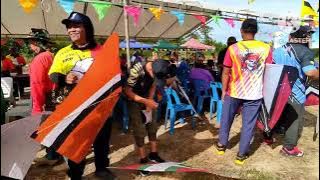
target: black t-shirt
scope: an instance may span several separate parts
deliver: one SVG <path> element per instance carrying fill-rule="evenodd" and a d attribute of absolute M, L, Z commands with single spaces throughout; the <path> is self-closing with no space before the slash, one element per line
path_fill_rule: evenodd
<path fill-rule="evenodd" d="M 223 65 L 224 59 L 228 48 L 229 47 L 225 48 L 219 52 L 218 57 L 218 65 Z"/>
<path fill-rule="evenodd" d="M 127 85 L 131 87 L 132 88 L 134 93 L 140 96 L 145 98 L 148 97 L 150 89 L 151 88 L 154 81 L 154 80 L 145 69 L 145 64 L 140 62 L 139 62 L 135 64 L 130 70 L 129 76 L 127 80 Z"/>

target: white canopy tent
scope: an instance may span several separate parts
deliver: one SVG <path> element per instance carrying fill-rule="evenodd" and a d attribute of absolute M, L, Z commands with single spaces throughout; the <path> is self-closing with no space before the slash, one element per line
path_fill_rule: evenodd
<path fill-rule="evenodd" d="M 156 40 L 161 39 L 177 39 L 195 30 L 200 27 L 201 22 L 191 14 L 201 14 L 209 16 L 217 13 L 217 11 L 189 5 L 152 0 L 118 0 L 122 3 L 113 5 L 108 11 L 103 20 L 99 21 L 98 16 L 93 7 L 87 2 L 79 2 L 75 0 L 74 11 L 81 12 L 89 16 L 93 23 L 95 30 L 95 36 L 106 37 L 110 35 L 114 32 L 118 33 L 120 37 L 125 37 L 127 41 L 127 65 L 130 69 L 129 38 L 140 39 L 152 39 Z M 31 13 L 25 13 L 19 3 L 19 0 L 1 0 L 1 37 L 13 37 L 22 38 L 27 36 L 30 32 L 32 28 L 39 28 L 46 29 L 52 37 L 66 36 L 66 30 L 61 21 L 69 16 L 58 3 L 57 0 L 45 0 L 40 3 L 33 9 Z M 134 24 L 132 17 L 127 18 L 123 10 L 123 4 L 141 6 L 143 9 L 137 28 Z M 160 20 L 156 20 L 153 15 L 148 9 L 150 7 L 161 7 L 166 13 L 162 15 Z M 177 17 L 168 13 L 171 11 L 180 11 L 186 13 L 184 24 L 181 26 L 178 21 Z M 103 0 L 109 2 L 115 2 L 115 0 Z"/>
<path fill-rule="evenodd" d="M 179 38 L 195 29 L 201 25 L 200 21 L 191 15 L 191 13 L 204 13 L 204 15 L 213 14 L 216 12 L 214 11 L 198 7 L 152 0 L 129 0 L 127 4 L 134 5 L 141 5 L 144 9 L 141 15 L 139 23 L 137 27 L 134 26 L 132 17 L 129 17 L 129 35 L 131 38 L 140 39 L 146 38 L 151 39 L 175 39 Z M 33 10 L 31 13 L 25 13 L 20 5 L 18 0 L 1 0 L 1 36 L 23 37 L 29 34 L 31 28 L 42 28 L 47 30 L 52 37 L 59 36 L 65 36 L 66 30 L 62 23 L 61 25 L 61 20 L 68 17 L 68 15 L 58 3 L 56 0 L 45 0 L 44 5 L 49 7 L 47 11 L 43 10 L 40 3 Z M 108 11 L 104 19 L 100 21 L 93 7 L 89 3 L 79 2 L 75 2 L 74 11 L 82 12 L 88 15 L 93 22 L 95 29 L 95 35 L 104 37 L 108 36 L 114 32 L 118 32 L 119 36 L 124 37 L 125 35 L 124 13 L 121 5 L 113 5 Z M 158 7 L 162 6 L 165 11 L 168 12 L 172 10 L 176 10 L 189 13 L 185 17 L 185 22 L 181 27 L 179 24 L 177 18 L 169 13 L 163 14 L 160 20 L 156 20 L 152 14 L 147 8 L 150 7 Z"/>

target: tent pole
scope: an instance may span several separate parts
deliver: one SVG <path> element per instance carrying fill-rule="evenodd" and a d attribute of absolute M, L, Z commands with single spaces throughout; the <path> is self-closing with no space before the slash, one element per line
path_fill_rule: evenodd
<path fill-rule="evenodd" d="M 88 2 L 85 2 L 84 5 L 83 14 L 85 14 L 86 16 L 87 12 Z"/>
<path fill-rule="evenodd" d="M 126 51 L 127 63 L 127 67 L 129 73 L 131 67 L 130 58 L 130 43 L 129 30 L 129 26 L 128 15 L 126 11 L 124 11 L 124 17 L 125 31 L 126 47 Z M 124 7 L 125 6 L 129 4 L 128 0 L 123 0 Z"/>

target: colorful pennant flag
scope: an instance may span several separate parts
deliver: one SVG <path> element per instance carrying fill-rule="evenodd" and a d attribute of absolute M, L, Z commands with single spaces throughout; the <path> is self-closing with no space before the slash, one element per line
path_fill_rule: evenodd
<path fill-rule="evenodd" d="M 211 15 L 211 17 L 214 23 L 218 25 L 220 28 L 220 23 L 219 20 L 220 22 L 220 17 L 215 15 Z"/>
<path fill-rule="evenodd" d="M 235 26 L 235 24 L 233 19 L 227 18 L 228 19 L 224 19 L 228 25 L 230 25 L 233 29 Z"/>
<path fill-rule="evenodd" d="M 307 16 L 318 16 L 318 15 L 314 10 L 308 1 L 304 0 L 303 1 L 302 9 L 301 13 L 301 17 L 304 18 Z"/>
<path fill-rule="evenodd" d="M 93 2 L 92 5 L 93 6 L 95 10 L 98 15 L 98 17 L 100 21 L 104 18 L 106 13 L 107 13 L 107 11 L 112 5 L 110 3 L 104 2 L 103 3 L 99 2 Z"/>
<path fill-rule="evenodd" d="M 184 23 L 185 19 L 185 14 L 181 12 L 177 11 L 171 11 L 170 13 L 175 16 L 176 16 L 181 27 Z"/>
<path fill-rule="evenodd" d="M 206 25 L 207 17 L 203 15 L 192 15 L 201 22 L 202 26 L 205 26 Z"/>
<path fill-rule="evenodd" d="M 134 25 L 137 26 L 138 26 L 140 16 L 142 11 L 140 10 L 142 10 L 141 7 L 133 6 L 125 6 L 124 9 L 127 13 L 129 15 L 133 17 L 134 21 Z"/>
<path fill-rule="evenodd" d="M 1 39 L 1 46 L 5 45 L 6 44 L 8 40 L 6 39 Z"/>
<path fill-rule="evenodd" d="M 21 5 L 26 13 L 31 13 L 32 9 L 35 8 L 38 2 L 38 0 L 19 0 L 20 5 Z"/>
<path fill-rule="evenodd" d="M 192 172 L 204 172 L 208 173 L 208 171 L 204 169 L 193 168 L 191 167 L 186 166 L 181 163 L 171 162 L 164 162 L 166 163 L 148 164 L 136 164 L 128 166 L 122 167 L 110 167 L 115 169 L 132 170 L 141 170 L 151 172 L 187 172 L 185 173 Z"/>
<path fill-rule="evenodd" d="M 157 20 L 160 20 L 161 15 L 164 14 L 164 10 L 161 8 L 149 8 L 150 12 L 154 15 Z"/>
<path fill-rule="evenodd" d="M 59 5 L 63 7 L 64 11 L 68 13 L 69 14 L 73 11 L 74 5 L 74 0 L 58 0 L 58 3 L 61 4 Z"/>

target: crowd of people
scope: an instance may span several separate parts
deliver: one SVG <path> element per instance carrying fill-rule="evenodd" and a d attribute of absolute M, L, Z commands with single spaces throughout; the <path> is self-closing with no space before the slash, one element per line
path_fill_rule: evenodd
<path fill-rule="evenodd" d="M 212 52 L 211 57 L 206 58 L 202 51 L 193 53 L 189 60 L 181 59 L 178 52 L 169 51 L 162 57 L 155 50 L 150 57 L 143 57 L 142 52 L 135 52 L 131 59 L 131 70 L 127 71 L 125 55 L 121 55 L 122 82 L 124 89 L 115 110 L 127 106 L 128 113 L 120 113 L 121 116 L 128 116 L 130 123 L 129 127 L 133 132 L 140 164 L 145 164 L 150 162 L 161 163 L 166 161 L 159 156 L 159 149 L 157 141 L 157 110 L 161 110 L 161 100 L 158 95 L 162 93 L 164 98 L 163 89 L 170 87 L 175 88 L 177 82 L 186 88 L 191 88 L 190 84 L 192 80 L 204 80 L 209 88 L 210 82 L 222 82 L 221 98 L 223 102 L 222 115 L 219 131 L 219 141 L 216 146 L 218 154 L 224 154 L 228 146 L 230 129 L 236 114 L 241 106 L 242 124 L 239 151 L 236 157 L 236 163 L 243 164 L 250 154 L 250 142 L 253 137 L 256 123 L 262 102 L 263 94 L 263 75 L 267 63 L 283 64 L 296 67 L 299 72 L 299 78 L 295 83 L 287 105 L 283 113 L 285 117 L 281 125 L 286 127 L 285 137 L 281 152 L 286 155 L 293 156 L 302 156 L 303 152 L 297 146 L 302 129 L 305 97 L 305 85 L 306 77 L 319 79 L 319 71 L 314 65 L 314 55 L 307 44 L 300 44 L 297 39 L 309 38 L 312 32 L 310 28 L 303 26 L 291 34 L 287 45 L 274 50 L 266 43 L 256 40 L 255 36 L 258 31 L 258 25 L 256 19 L 246 19 L 242 24 L 240 31 L 243 39 L 238 42 L 234 36 L 227 39 L 227 47 L 218 54 Z M 30 81 L 32 105 L 32 114 L 38 114 L 46 110 L 54 111 L 55 106 L 63 102 L 63 101 L 77 84 L 95 59 L 97 53 L 101 47 L 94 39 L 94 28 L 90 18 L 83 14 L 73 11 L 68 18 L 62 21 L 70 38 L 71 44 L 61 49 L 54 55 L 50 49 L 52 43 L 46 31 L 39 29 L 32 29 L 28 42 L 30 49 L 36 54 L 30 65 Z M 110 180 L 115 177 L 107 168 L 110 164 L 108 156 L 112 125 L 113 120 L 108 120 L 100 131 L 93 145 L 95 158 L 96 175 Z M 85 160 L 79 163 L 67 160 L 69 168 L 68 175 L 72 180 L 80 180 L 84 172 Z M 2 77 L 10 74 L 15 66 L 2 53 Z M 47 147 L 47 160 L 57 162 L 63 158 Z M 86 66 L 81 75 L 75 69 L 79 61 L 86 61 Z M 25 61 L 12 52 L 11 56 L 15 57 L 18 63 L 18 67 L 25 65 Z M 150 153 L 147 155 L 144 140 L 147 135 L 150 142 Z M 148 175 L 151 173 L 144 171 L 140 171 L 141 175 Z M 113 116 L 105 118 L 116 119 L 122 119 Z M 147 118 L 150 114 L 151 118 Z"/>

